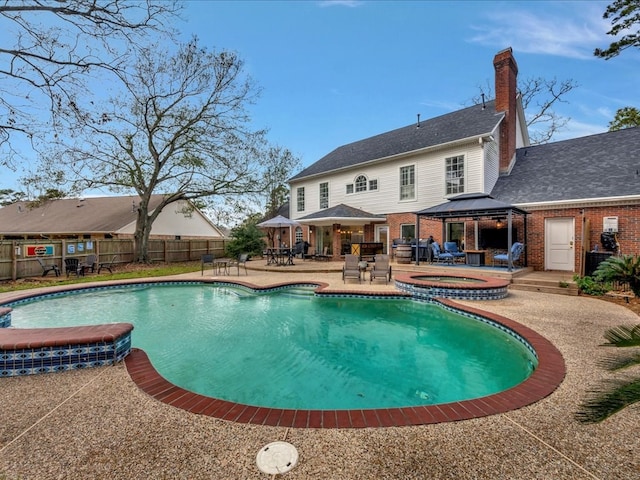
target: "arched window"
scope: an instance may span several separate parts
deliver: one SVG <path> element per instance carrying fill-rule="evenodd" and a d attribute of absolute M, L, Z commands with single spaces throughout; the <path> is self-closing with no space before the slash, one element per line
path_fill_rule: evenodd
<path fill-rule="evenodd" d="M 366 191 L 367 189 L 367 178 L 363 175 L 359 175 L 355 180 L 355 191 L 358 192 Z"/>

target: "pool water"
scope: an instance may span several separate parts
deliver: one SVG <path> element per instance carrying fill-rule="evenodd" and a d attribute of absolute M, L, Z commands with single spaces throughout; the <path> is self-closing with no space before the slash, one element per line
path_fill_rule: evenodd
<path fill-rule="evenodd" d="M 210 285 L 139 286 L 64 295 L 14 306 L 11 325 L 20 328 L 86 325 L 113 322 L 130 322 L 134 324 L 133 345 L 144 350 L 159 373 L 169 381 L 190 391 L 238 403 L 285 409 L 344 409 L 385 408 L 436 404 L 475 398 L 503 391 L 525 380 L 532 372 L 536 363 L 535 356 L 516 338 L 494 327 L 437 306 L 408 300 L 315 297 L 307 290 L 299 288 L 288 292 L 256 295 L 244 289 Z"/>

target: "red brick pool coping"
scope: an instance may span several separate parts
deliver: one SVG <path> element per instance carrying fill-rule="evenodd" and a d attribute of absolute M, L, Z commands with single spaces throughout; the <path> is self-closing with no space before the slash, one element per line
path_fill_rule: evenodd
<path fill-rule="evenodd" d="M 154 368 L 144 351 L 134 348 L 125 359 L 125 364 L 131 378 L 141 390 L 161 402 L 192 413 L 205 415 L 237 423 L 298 428 L 373 428 L 397 426 L 423 425 L 472 419 L 511 411 L 533 404 L 554 392 L 564 379 L 566 371 L 564 360 L 557 348 L 541 335 L 531 329 L 505 317 L 478 309 L 461 305 L 451 300 L 439 299 L 441 304 L 476 315 L 503 325 L 525 338 L 537 353 L 539 363 L 532 375 L 524 381 L 511 389 L 481 398 L 435 405 L 392 408 L 354 410 L 304 410 L 271 408 L 241 404 L 205 396 L 181 388 L 164 379 Z M 325 294 L 380 296 L 390 296 L 389 293 L 365 291 L 329 291 L 324 283 L 318 287 L 318 293 Z M 289 285 L 286 283 L 264 287 L 253 286 L 244 282 L 222 282 L 240 284 L 260 290 Z"/>

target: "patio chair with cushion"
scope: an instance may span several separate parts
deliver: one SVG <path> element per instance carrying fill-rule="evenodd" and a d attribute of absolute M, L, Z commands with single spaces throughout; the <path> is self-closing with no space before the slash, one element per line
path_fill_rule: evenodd
<path fill-rule="evenodd" d="M 452 254 L 454 261 L 458 260 L 459 259 L 463 261 L 464 262 L 466 255 L 466 254 L 458 249 L 458 246 L 456 242 L 445 242 L 444 245 L 445 253 L 449 253 Z"/>
<path fill-rule="evenodd" d="M 358 255 L 351 254 L 347 254 L 345 257 L 345 261 L 342 274 L 343 282 L 346 283 L 346 278 L 353 278 L 358 279 L 359 283 L 361 283 L 361 270 L 359 264 L 359 259 Z"/>
<path fill-rule="evenodd" d="M 524 245 L 520 242 L 516 242 L 512 244 L 511 251 L 511 260 L 513 264 L 519 259 L 522 254 L 524 250 Z M 496 262 L 506 262 L 508 267 L 509 259 L 509 253 L 502 253 L 500 254 L 495 254 L 493 257 L 493 265 L 495 266 Z"/>
<path fill-rule="evenodd" d="M 60 276 L 60 271 L 59 267 L 55 264 L 53 264 L 47 265 L 41 258 L 37 258 L 37 260 L 42 268 L 43 271 L 42 276 L 47 276 L 48 272 L 53 271 L 56 276 Z"/>
<path fill-rule="evenodd" d="M 439 263 L 441 262 L 448 263 L 452 264 L 454 259 L 452 253 L 442 252 L 438 243 L 434 241 L 431 245 L 433 254 L 431 260 Z"/>
<path fill-rule="evenodd" d="M 388 255 L 384 254 L 379 254 L 374 257 L 374 264 L 370 272 L 370 283 L 377 278 L 384 278 L 386 284 L 391 280 L 392 272 Z"/>

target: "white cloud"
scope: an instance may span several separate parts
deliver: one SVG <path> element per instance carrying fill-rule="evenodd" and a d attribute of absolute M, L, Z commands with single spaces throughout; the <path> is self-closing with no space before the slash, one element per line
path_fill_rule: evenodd
<path fill-rule="evenodd" d="M 472 27 L 477 33 L 470 39 L 471 42 L 499 48 L 509 45 L 515 50 L 521 52 L 582 59 L 593 59 L 594 48 L 608 45 L 611 40 L 606 33 L 612 26 L 601 17 L 607 4 L 580 2 L 559 3 L 545 2 L 546 9 L 543 13 L 524 10 L 520 8 L 488 12 L 486 16 L 487 22 L 483 25 L 476 25 Z M 540 3 L 535 8 L 539 9 Z"/>
<path fill-rule="evenodd" d="M 322 0 L 317 3 L 321 7 L 326 7 L 341 6 L 353 8 L 362 5 L 364 2 L 360 0 Z"/>

